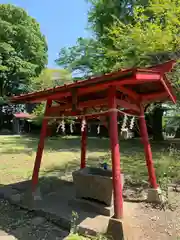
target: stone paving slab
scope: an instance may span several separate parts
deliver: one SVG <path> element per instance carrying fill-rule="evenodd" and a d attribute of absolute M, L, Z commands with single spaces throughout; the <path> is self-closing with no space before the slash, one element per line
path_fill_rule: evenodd
<path fill-rule="evenodd" d="M 59 180 L 58 185 L 56 181 L 57 187 L 50 186 L 47 191 L 42 185 L 40 189 L 41 196 L 41 200 L 34 201 L 29 195 L 29 182 L 24 182 L 8 186 L 8 191 L 13 194 L 7 194 L 7 187 L 4 188 L 4 196 L 7 199 L 12 203 L 20 206 L 28 210 L 36 212 L 37 215 L 44 217 L 49 220 L 55 223 L 65 230 L 69 231 L 72 225 L 73 224 L 78 225 L 83 227 L 88 221 L 92 227 L 90 226 L 91 230 L 95 225 L 96 227 L 94 230 L 96 232 L 105 232 L 104 228 L 105 229 L 108 224 L 109 218 L 98 214 L 97 212 L 89 212 L 88 209 L 82 209 L 82 206 L 75 205 L 74 207 L 70 202 L 75 198 L 75 191 L 73 183 Z M 3 194 L 3 189 L 0 189 L 1 197 Z M 76 217 L 74 219 L 73 214 L 75 213 Z M 96 229 L 98 225 L 100 226 Z M 99 221 L 96 219 L 100 219 Z M 104 219 L 104 221 L 101 220 Z"/>

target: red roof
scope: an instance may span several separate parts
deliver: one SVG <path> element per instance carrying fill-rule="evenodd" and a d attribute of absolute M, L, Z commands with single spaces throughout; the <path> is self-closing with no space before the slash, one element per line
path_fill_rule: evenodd
<path fill-rule="evenodd" d="M 135 101 L 140 103 L 171 100 L 171 101 L 176 102 L 176 98 L 174 94 L 174 91 L 170 83 L 167 79 L 165 73 L 170 71 L 175 63 L 174 60 L 162 64 L 148 68 L 140 69 L 131 69 L 123 70 L 111 73 L 96 77 L 93 77 L 83 81 L 79 81 L 71 84 L 60 86 L 42 91 L 27 94 L 13 97 L 10 101 L 14 103 L 35 102 L 40 102 L 48 100 L 53 100 L 65 106 L 72 103 L 73 96 L 75 92 L 78 97 L 78 103 L 83 103 L 87 101 L 95 101 L 94 103 L 96 106 L 96 100 L 105 98 L 107 94 L 107 89 L 111 86 L 116 86 L 117 92 L 117 96 L 120 100 L 125 102 L 122 98 L 123 94 L 127 96 L 129 102 L 133 104 Z"/>

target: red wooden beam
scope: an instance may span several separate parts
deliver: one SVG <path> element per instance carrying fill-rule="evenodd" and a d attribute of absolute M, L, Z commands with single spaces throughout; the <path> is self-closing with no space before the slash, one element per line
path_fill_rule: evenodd
<path fill-rule="evenodd" d="M 117 99 L 116 101 L 118 106 L 122 107 L 123 108 L 133 110 L 137 112 L 140 112 L 139 107 L 135 104 L 130 103 L 124 100 Z"/>
<path fill-rule="evenodd" d="M 40 138 L 37 150 L 35 162 L 34 167 L 32 178 L 32 191 L 35 192 L 38 182 L 39 171 L 41 163 L 42 156 L 44 147 L 44 143 L 46 135 L 48 122 L 48 119 L 45 119 L 44 117 L 41 130 Z M 50 107 L 52 103 L 52 101 L 50 100 L 48 100 L 46 105 L 45 114 L 46 115 L 47 115 Z"/>
<path fill-rule="evenodd" d="M 152 82 L 160 80 L 161 76 L 161 74 L 159 73 L 153 73 L 149 74 L 151 73 L 147 73 L 139 72 L 141 73 L 136 73 L 135 77 L 138 82 L 145 82 L 149 81 Z"/>
<path fill-rule="evenodd" d="M 142 94 L 141 96 L 142 102 L 150 101 L 154 100 L 154 101 L 158 100 L 162 100 L 168 98 L 168 96 L 167 92 L 163 91 L 163 92 L 154 93 L 150 94 Z"/>
<path fill-rule="evenodd" d="M 120 162 L 119 142 L 118 133 L 117 113 L 116 111 L 112 111 L 109 113 L 110 121 L 110 130 L 109 128 L 111 146 L 112 166 L 113 187 L 114 189 L 114 206 L 115 218 L 120 219 L 123 215 L 123 206 L 122 187 L 121 177 Z M 109 108 L 111 109 L 115 109 L 117 108 L 116 97 L 116 89 L 111 87 L 109 90 Z"/>
<path fill-rule="evenodd" d="M 76 83 L 71 84 L 62 86 L 47 90 L 14 97 L 11 100 L 11 102 L 39 102 L 47 100 L 48 98 L 52 100 L 60 98 L 62 98 L 65 96 L 71 96 L 71 91 L 73 88 L 77 88 L 79 94 L 84 94 L 93 92 L 100 91 L 104 88 L 108 88 L 109 86 L 114 85 L 119 86 L 129 84 L 138 84 L 143 82 L 154 81 L 158 80 L 159 76 L 158 75 L 171 70 L 175 62 L 176 61 L 169 61 L 169 62 L 146 69 L 131 69 L 125 70 L 103 75 L 104 76 L 96 77 L 92 78 L 85 81 L 81 81 Z M 136 72 L 136 80 L 138 80 L 139 81 L 134 81 L 135 75 Z M 152 72 L 152 71 L 156 71 L 156 72 Z M 159 73 L 157 73 L 158 70 Z"/>
<path fill-rule="evenodd" d="M 82 109 L 90 107 L 90 108 L 92 107 L 96 107 L 105 106 L 109 103 L 108 102 L 107 98 L 102 99 L 92 100 L 91 100 L 83 102 L 78 103 L 77 105 L 77 109 L 81 110 Z M 67 103 L 67 104 L 60 106 L 62 105 L 56 106 L 52 106 L 49 111 L 49 114 L 57 114 L 63 111 L 67 111 L 72 109 L 73 106 L 72 103 Z"/>
<path fill-rule="evenodd" d="M 47 118 L 52 119 L 50 118 L 56 119 L 56 118 L 58 119 L 64 117 L 62 116 L 67 117 L 75 117 L 80 118 L 80 119 L 84 117 L 85 114 L 81 111 L 73 111 L 69 110 L 71 111 L 66 111 L 58 112 L 57 115 L 51 114 L 53 115 L 49 114 L 48 114 L 44 117 Z M 88 119 L 99 118 L 101 116 L 108 116 L 109 114 L 109 110 L 106 110 L 108 111 L 93 113 L 87 113 L 86 116 L 87 121 Z M 140 113 L 132 110 L 128 110 L 118 111 L 117 109 L 117 114 L 120 115 L 128 114 L 138 116 L 139 114 Z"/>
<path fill-rule="evenodd" d="M 84 95 L 90 93 L 101 91 L 102 89 L 106 89 L 112 86 L 116 86 L 116 88 L 121 87 L 119 86 L 130 85 L 136 85 L 141 84 L 147 82 L 155 82 L 159 80 L 160 80 L 160 74 L 156 74 L 152 73 L 154 74 L 137 74 L 137 76 L 135 77 L 131 77 L 124 80 L 113 80 L 102 83 L 98 85 L 90 86 L 83 88 L 79 88 L 78 90 L 78 94 L 80 95 Z M 154 76 L 155 74 L 155 78 L 154 80 Z"/>
<path fill-rule="evenodd" d="M 159 188 L 158 187 L 156 179 L 155 170 L 153 164 L 152 154 L 151 147 L 149 141 L 147 129 L 146 122 L 144 114 L 144 110 L 142 106 L 140 106 L 141 115 L 139 119 L 140 121 L 140 131 L 142 139 L 144 146 L 144 148 L 146 160 L 147 170 L 148 168 L 149 180 L 152 188 L 153 187 L 155 189 Z"/>
<path fill-rule="evenodd" d="M 146 69 L 149 70 L 149 69 L 152 70 L 157 71 L 162 73 L 163 74 L 171 71 L 174 66 L 176 63 L 176 61 L 175 60 L 172 60 L 168 61 L 164 63 L 154 66 L 152 66 Z"/>
<path fill-rule="evenodd" d="M 173 103 L 176 103 L 176 98 L 173 94 L 172 91 L 173 93 L 172 88 L 168 81 L 167 80 L 166 76 L 164 74 L 164 78 L 165 79 L 161 78 L 161 82 L 165 89 L 170 98 Z"/>
<path fill-rule="evenodd" d="M 108 104 L 108 100 L 105 98 L 103 99 L 92 100 L 84 102 L 80 102 L 77 107 L 79 110 L 90 107 L 90 108 L 96 106 L 96 107 L 105 106 Z M 49 110 L 49 115 L 52 116 L 57 116 L 61 113 L 67 111 L 72 111 L 72 104 L 69 103 L 62 106 L 52 106 Z M 123 100 L 117 99 L 117 105 L 122 107 L 123 108 L 133 110 L 137 112 L 138 114 L 139 110 L 138 105 L 129 103 L 127 101 Z"/>
<path fill-rule="evenodd" d="M 84 95 L 90 93 L 101 91 L 103 90 L 101 89 L 106 89 L 112 86 L 120 87 L 120 86 L 124 87 L 123 85 L 127 84 L 136 85 L 149 81 L 151 82 L 156 81 L 158 80 L 159 74 L 154 74 L 156 73 L 150 74 L 142 74 L 138 73 L 137 72 L 136 77 L 131 77 L 127 78 L 124 80 L 115 80 L 107 81 L 97 84 L 84 86 L 86 87 L 77 88 L 77 95 Z M 26 96 L 32 102 L 38 102 L 42 101 L 46 99 L 53 100 L 57 100 L 66 97 L 71 96 L 71 93 L 70 88 L 72 84 L 58 88 L 54 88 L 54 90 L 49 91 L 49 97 L 48 94 L 48 90 L 43 93 L 38 93 L 30 94 Z M 19 99 L 25 100 L 25 96 L 20 96 Z"/>
<path fill-rule="evenodd" d="M 137 93 L 131 90 L 126 88 L 127 87 L 122 86 L 118 86 L 117 89 L 118 90 L 123 93 L 128 95 L 128 97 L 133 99 L 138 102 L 139 102 L 140 97 L 139 96 Z"/>

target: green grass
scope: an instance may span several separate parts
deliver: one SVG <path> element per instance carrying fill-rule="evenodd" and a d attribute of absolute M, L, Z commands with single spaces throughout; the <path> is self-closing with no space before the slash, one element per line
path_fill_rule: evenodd
<path fill-rule="evenodd" d="M 77 234 L 71 234 L 73 235 L 70 234 L 67 238 L 67 240 L 108 240 L 107 237 L 103 236 L 93 237 L 87 237 L 81 236 Z"/>
<path fill-rule="evenodd" d="M 34 137 L 18 136 L 0 136 L 0 183 L 4 185 L 7 184 L 25 180 L 31 178 L 38 141 L 38 139 Z M 64 179 L 71 179 L 71 173 L 80 166 L 80 137 L 59 137 L 57 138 L 49 138 L 46 142 L 41 167 L 40 176 L 55 176 Z M 147 181 L 148 179 L 143 147 L 139 140 L 120 141 L 121 159 L 121 165 L 122 171 L 126 174 L 129 184 L 140 184 Z M 179 143 L 176 143 L 176 147 L 172 148 L 169 148 L 170 142 L 166 142 L 162 143 L 152 143 L 153 157 L 155 165 L 157 178 L 160 183 L 164 183 L 164 179 L 170 182 L 176 182 L 180 181 L 180 160 Z M 100 163 L 106 158 L 111 166 L 109 147 L 109 139 L 88 138 L 87 164 L 89 165 L 98 167 Z"/>

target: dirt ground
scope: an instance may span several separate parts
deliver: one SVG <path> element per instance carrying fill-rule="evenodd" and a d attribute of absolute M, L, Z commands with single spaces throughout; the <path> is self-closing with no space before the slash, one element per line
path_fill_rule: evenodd
<path fill-rule="evenodd" d="M 176 240 L 180 239 L 180 206 L 178 206 L 180 199 L 180 193 L 177 193 L 178 199 L 171 195 L 170 200 L 175 202 L 168 208 L 165 211 L 159 207 L 155 208 L 148 204 L 143 203 L 127 202 L 124 203 L 124 218 L 123 223 L 125 234 L 125 240 L 140 240 L 138 239 L 156 240 L 160 239 L 165 240 Z M 0 199 L 0 239 L 14 239 L 12 238 L 4 238 L 4 234 L 9 234 L 20 240 L 44 240 L 42 239 L 53 240 L 63 239 L 68 234 L 52 223 L 45 220 L 9 204 L 9 203 Z M 32 171 L 38 139 L 30 137 L 8 137 L 0 136 L 0 158 L 1 162 L 0 167 L 0 186 L 23 181 L 31 178 Z M 51 176 L 66 179 L 79 166 L 80 150 L 80 138 L 59 138 L 57 139 L 48 139 L 46 143 L 46 148 L 43 157 L 40 176 Z M 176 149 L 169 151 L 169 143 L 157 144 L 152 144 L 153 153 L 158 180 L 164 179 L 164 173 L 168 176 L 168 180 L 174 181 L 180 178 L 180 156 L 179 151 L 180 147 L 179 142 L 176 145 Z M 129 142 L 125 141 L 121 143 L 121 165 L 124 173 L 130 175 L 135 183 L 140 179 L 141 183 L 147 180 L 147 172 L 144 157 L 143 147 L 136 141 Z M 96 160 L 107 155 L 109 148 L 109 141 L 106 139 L 96 139 L 90 138 L 88 144 L 88 164 L 98 167 L 101 161 Z"/>
<path fill-rule="evenodd" d="M 153 240 L 153 239 L 160 240 L 176 240 L 180 238 L 180 207 L 175 210 L 176 211 L 166 210 L 166 211 L 158 209 L 153 208 L 151 205 L 143 203 L 129 203 L 129 202 L 124 205 L 126 215 L 124 218 L 124 228 L 126 240 L 138 240 L 142 239 Z"/>
<path fill-rule="evenodd" d="M 143 239 L 152 240 L 178 240 L 180 237 L 180 206 L 177 206 L 173 211 L 169 209 L 164 210 L 159 208 L 159 206 L 156 208 L 149 204 L 144 203 L 140 203 L 124 202 L 124 216 L 123 225 L 125 237 L 125 240 L 145 240 Z M 52 223 L 47 221 L 43 217 L 38 217 L 33 214 L 14 206 L 10 205 L 7 201 L 1 200 L 0 203 L 0 238 L 1 240 L 6 233 L 16 238 L 9 237 L 3 238 L 9 240 L 13 239 L 24 240 L 62 240 L 69 234 Z"/>

